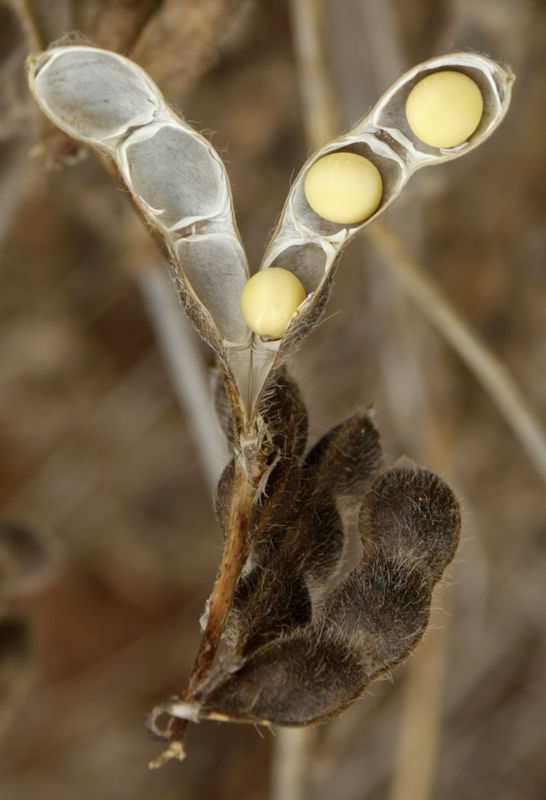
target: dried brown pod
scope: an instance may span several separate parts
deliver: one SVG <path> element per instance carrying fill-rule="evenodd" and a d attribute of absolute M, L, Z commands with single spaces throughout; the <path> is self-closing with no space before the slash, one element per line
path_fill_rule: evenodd
<path fill-rule="evenodd" d="M 382 465 L 383 458 L 378 431 L 368 413 L 356 413 L 324 435 L 309 453 L 303 465 L 297 520 L 284 538 L 279 557 L 285 561 L 294 561 L 305 578 L 309 589 L 315 599 L 322 595 L 341 565 L 346 537 L 344 519 L 349 511 L 358 511 L 364 497 Z"/>
<path fill-rule="evenodd" d="M 326 490 L 333 495 L 342 507 L 360 506 L 364 495 L 373 479 L 382 466 L 383 458 L 378 431 L 369 412 L 357 413 L 333 428 L 322 437 L 308 454 L 303 471 L 303 479 L 316 495 Z"/>
<path fill-rule="evenodd" d="M 292 634 L 294 630 L 310 623 L 312 616 L 312 602 L 303 573 L 286 562 L 276 562 L 271 568 L 257 569 L 250 574 L 247 580 L 243 580 L 234 598 L 234 614 L 237 620 L 231 623 L 234 629 L 233 638 L 234 653 L 236 658 L 247 657 L 268 642 Z M 243 591 L 247 592 L 247 597 L 240 597 Z"/>
<path fill-rule="evenodd" d="M 408 563 L 414 564 L 424 573 L 429 572 L 433 581 L 437 581 L 454 554 L 458 543 L 458 535 L 454 535 L 460 528 L 460 512 L 451 490 L 442 480 L 429 471 L 418 468 L 407 459 L 401 459 L 399 463 L 377 480 L 361 509 L 359 523 L 365 559 L 371 559 L 377 554 L 401 557 Z M 417 523 L 423 520 L 419 528 Z"/>
<path fill-rule="evenodd" d="M 252 569 L 240 579 L 234 597 L 230 622 L 230 637 L 237 651 L 247 653 L 282 630 L 301 625 L 310 618 L 311 594 L 315 602 L 322 595 L 339 568 L 344 551 L 345 533 L 339 506 L 360 508 L 365 491 L 380 467 L 382 458 L 378 432 L 368 414 L 355 414 L 325 435 L 311 450 L 301 467 L 293 458 L 285 467 L 282 460 L 276 469 L 283 467 L 285 478 L 283 490 L 276 496 L 275 471 L 271 475 L 266 486 L 267 494 L 261 501 L 251 559 Z M 285 582 L 290 589 L 282 589 Z M 284 425 L 285 433 L 291 429 Z M 270 482 L 274 486 L 270 494 Z"/>
<path fill-rule="evenodd" d="M 264 442 L 262 446 L 268 453 L 270 472 L 261 494 L 256 498 L 249 527 L 249 541 L 253 548 L 254 561 L 261 561 L 258 550 L 264 542 L 270 529 L 276 530 L 287 525 L 289 518 L 295 514 L 295 498 L 298 493 L 300 477 L 300 460 L 306 445 L 308 424 L 306 411 L 298 386 L 282 368 L 272 375 L 266 388 L 259 414 L 264 430 Z M 216 513 L 221 528 L 226 534 L 233 487 L 234 469 L 236 454 L 221 475 L 216 496 Z M 216 402 L 219 418 L 224 422 L 223 426 L 231 449 L 236 450 L 235 434 L 226 408 L 227 404 L 225 390 L 216 387 Z"/>
<path fill-rule="evenodd" d="M 194 720 L 206 718 L 288 725 L 305 725 L 325 719 L 337 713 L 358 697 L 370 682 L 405 658 L 421 637 L 427 625 L 432 589 L 453 557 L 460 533 L 460 514 L 457 501 L 448 486 L 431 472 L 410 465 L 394 468 L 378 478 L 364 500 L 361 518 L 366 521 L 361 526 L 363 557 L 360 564 L 327 598 L 318 614 L 287 636 L 280 627 L 277 636 L 251 653 L 238 667 L 222 666 L 195 692 L 193 702 L 172 702 L 170 713 Z"/>

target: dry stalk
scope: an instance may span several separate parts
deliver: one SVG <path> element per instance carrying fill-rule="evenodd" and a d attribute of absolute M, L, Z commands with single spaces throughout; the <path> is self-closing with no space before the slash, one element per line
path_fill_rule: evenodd
<path fill-rule="evenodd" d="M 425 800 L 433 796 L 432 789 L 441 729 L 445 679 L 447 664 L 447 650 L 449 627 L 445 622 L 445 605 L 447 593 L 443 592 L 444 607 L 441 614 L 437 612 L 433 615 L 431 628 L 410 666 L 398 736 L 398 744 L 389 796 L 389 800 L 405 800 L 410 797 L 414 800 Z"/>
<path fill-rule="evenodd" d="M 304 800 L 306 793 L 307 774 L 309 766 L 309 759 L 314 737 L 314 730 L 309 728 L 277 728 L 275 736 L 275 753 L 272 768 L 270 800 Z"/>
<path fill-rule="evenodd" d="M 442 335 L 464 361 L 488 393 L 512 429 L 539 474 L 546 482 L 546 432 L 527 399 L 505 366 L 493 353 L 452 306 L 409 253 L 397 236 L 385 225 L 378 223 L 367 232 L 375 246 L 386 256 L 385 263 L 417 304 L 426 318 Z"/>
<path fill-rule="evenodd" d="M 232 499 L 230 507 L 227 537 L 217 578 L 209 601 L 207 621 L 201 642 L 189 680 L 188 695 L 193 695 L 208 674 L 217 651 L 234 594 L 235 587 L 248 553 L 248 536 L 251 510 L 256 498 L 256 487 L 249 481 L 245 464 L 238 459 L 235 464 Z"/>
<path fill-rule="evenodd" d="M 189 431 L 194 440 L 195 450 L 209 487 L 213 492 L 228 457 L 225 441 L 215 417 L 210 394 L 210 382 L 199 347 L 198 340 L 187 319 L 180 312 L 180 308 L 169 280 L 161 266 L 137 272 L 136 279 L 144 300 L 157 342 L 163 355 L 173 388 L 185 417 L 190 421 Z"/>

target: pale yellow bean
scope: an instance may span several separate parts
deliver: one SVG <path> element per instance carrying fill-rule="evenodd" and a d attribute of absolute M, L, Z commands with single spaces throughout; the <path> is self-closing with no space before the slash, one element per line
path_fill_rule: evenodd
<path fill-rule="evenodd" d="M 279 338 L 283 336 L 292 316 L 298 307 L 307 296 L 303 285 L 296 275 L 285 269 L 273 267 L 261 271 L 252 276 L 246 284 L 241 294 L 240 302 L 242 315 L 247 325 L 254 333 L 271 338 Z"/>
<path fill-rule="evenodd" d="M 414 86 L 409 95 L 406 104 L 406 114 L 409 125 L 417 137 L 430 146 L 441 148 L 450 148 L 466 142 L 478 126 L 483 112 L 483 100 L 481 92 L 476 83 L 465 74 L 455 71 L 440 71 L 427 76 Z"/>
<path fill-rule="evenodd" d="M 336 223 L 348 225 L 362 222 L 376 211 L 380 203 L 383 189 L 381 176 L 375 165 L 368 159 L 358 154 L 347 152 L 337 152 L 326 155 L 315 162 L 309 169 L 305 178 L 304 190 L 307 201 L 313 210 L 323 218 Z"/>

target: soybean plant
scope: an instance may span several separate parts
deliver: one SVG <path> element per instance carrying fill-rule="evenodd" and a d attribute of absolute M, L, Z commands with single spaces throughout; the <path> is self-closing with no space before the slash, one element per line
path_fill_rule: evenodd
<path fill-rule="evenodd" d="M 170 744 L 155 766 L 170 757 L 183 758 L 186 725 L 208 718 L 271 725 L 308 725 L 335 715 L 356 699 L 370 682 L 404 659 L 422 636 L 428 621 L 432 591 L 456 551 L 460 528 L 460 508 L 450 488 L 439 477 L 404 458 L 390 467 L 384 463 L 379 434 L 370 413 L 357 413 L 328 432 L 307 452 L 307 414 L 297 386 L 286 371 L 286 359 L 318 322 L 329 297 L 340 252 L 347 241 L 394 202 L 414 170 L 458 157 L 482 143 L 502 120 L 509 103 L 512 76 L 487 58 L 465 52 L 437 57 L 413 68 L 392 86 L 363 121 L 310 157 L 293 183 L 278 224 L 256 274 L 252 279 L 234 219 L 232 197 L 224 166 L 211 145 L 174 112 L 143 70 L 120 55 L 89 46 L 58 46 L 29 59 L 29 82 L 39 106 L 61 130 L 89 145 L 114 164 L 146 222 L 160 235 L 168 253 L 171 274 L 182 304 L 195 327 L 215 353 L 221 377 L 216 390 L 217 409 L 232 453 L 215 494 L 217 518 L 225 539 L 223 557 L 203 621 L 202 639 L 186 689 L 151 711 L 149 729 Z M 346 575 L 341 574 L 349 517 L 358 518 L 361 552 L 359 563 Z"/>

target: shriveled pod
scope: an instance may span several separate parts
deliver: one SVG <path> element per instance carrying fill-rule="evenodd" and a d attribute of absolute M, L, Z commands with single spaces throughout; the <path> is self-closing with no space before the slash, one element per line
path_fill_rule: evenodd
<path fill-rule="evenodd" d="M 163 237 L 170 256 L 172 274 L 187 312 L 201 335 L 214 349 L 223 366 L 233 392 L 246 399 L 249 393 L 249 366 L 251 335 L 240 314 L 239 297 L 248 277 L 247 261 L 234 220 L 230 186 L 224 166 L 211 144 L 182 120 L 167 104 L 160 91 L 140 67 L 118 54 L 89 46 L 68 46 L 53 48 L 29 60 L 29 80 L 31 89 L 40 107 L 57 126 L 73 137 L 87 143 L 113 160 L 144 217 Z"/>
<path fill-rule="evenodd" d="M 269 341 L 254 337 L 255 360 L 273 363 L 291 350 L 314 326 L 326 302 L 339 253 L 348 240 L 380 214 L 396 199 L 413 173 L 422 167 L 446 162 L 468 152 L 483 142 L 494 130 L 504 117 L 509 105 L 513 75 L 488 58 L 471 53 L 456 53 L 431 59 L 415 67 L 399 79 L 383 96 L 367 117 L 360 121 L 352 130 L 327 144 L 307 161 L 293 183 L 277 228 L 269 242 L 260 270 L 278 267 L 292 271 L 303 284 L 308 297 L 294 316 L 283 339 Z M 413 88 L 429 75 L 445 71 L 461 73 L 472 80 L 482 97 L 483 109 L 477 125 L 467 139 L 450 148 L 428 146 L 411 128 L 406 115 L 406 103 Z M 314 210 L 331 207 L 336 177 L 342 182 L 342 213 L 347 213 L 347 197 L 351 204 L 346 222 L 333 221 Z M 358 220 L 351 219 L 350 212 L 358 202 L 364 210 Z M 364 183 L 364 193 L 355 198 L 355 185 Z M 315 201 L 316 196 L 322 202 L 320 179 L 327 204 Z M 365 174 L 353 179 L 353 168 Z"/>
<path fill-rule="evenodd" d="M 322 604 L 312 610 L 305 602 L 305 583 L 297 583 L 298 570 L 288 575 L 289 580 L 279 585 L 278 595 L 264 609 L 276 627 L 257 629 L 250 626 L 247 640 L 236 658 L 226 658 L 189 699 L 170 698 L 159 710 L 180 718 L 197 722 L 203 719 L 229 720 L 267 725 L 307 725 L 333 717 L 355 700 L 370 682 L 402 661 L 420 640 L 427 626 L 432 592 L 455 553 L 460 533 L 460 510 L 452 491 L 435 475 L 404 460 L 372 479 L 377 462 L 378 441 L 373 444 L 363 459 L 361 476 L 368 489 L 360 509 L 359 524 L 362 548 L 361 562 L 331 591 Z"/>

